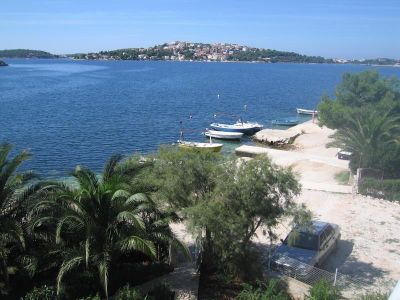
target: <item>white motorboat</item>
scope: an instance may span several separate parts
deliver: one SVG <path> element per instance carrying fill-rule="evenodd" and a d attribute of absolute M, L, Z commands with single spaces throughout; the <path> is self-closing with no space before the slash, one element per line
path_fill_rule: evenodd
<path fill-rule="evenodd" d="M 263 125 L 256 122 L 241 122 L 239 121 L 234 124 L 230 124 L 214 123 L 210 124 L 210 127 L 215 130 L 219 131 L 230 132 L 238 132 L 246 134 L 253 134 L 259 131 L 263 128 Z"/>

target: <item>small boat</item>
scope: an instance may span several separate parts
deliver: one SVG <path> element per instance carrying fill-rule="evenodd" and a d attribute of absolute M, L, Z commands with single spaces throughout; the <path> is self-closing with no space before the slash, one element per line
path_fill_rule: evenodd
<path fill-rule="evenodd" d="M 299 124 L 299 121 L 297 120 L 285 119 L 281 119 L 283 120 L 275 120 L 271 121 L 272 124 L 278 126 L 294 126 Z"/>
<path fill-rule="evenodd" d="M 296 109 L 298 114 L 309 115 L 314 115 L 312 114 L 317 115 L 318 113 L 318 111 L 316 110 L 311 110 L 299 108 Z"/>
<path fill-rule="evenodd" d="M 196 149 L 201 151 L 205 151 L 220 152 L 223 146 L 223 144 L 210 142 L 211 143 L 194 142 L 182 141 L 178 140 L 178 145 L 181 149 L 185 149 L 189 150 L 192 149 Z"/>
<path fill-rule="evenodd" d="M 214 123 L 210 124 L 211 128 L 217 131 L 234 132 L 239 132 L 245 134 L 253 134 L 259 131 L 263 128 L 263 125 L 256 122 L 241 122 L 239 121 L 234 124 L 230 124 Z"/>
<path fill-rule="evenodd" d="M 244 133 L 240 132 L 231 132 L 225 131 L 211 130 L 207 130 L 204 134 L 205 136 L 214 138 L 218 139 L 231 140 L 239 140 L 243 137 Z"/>

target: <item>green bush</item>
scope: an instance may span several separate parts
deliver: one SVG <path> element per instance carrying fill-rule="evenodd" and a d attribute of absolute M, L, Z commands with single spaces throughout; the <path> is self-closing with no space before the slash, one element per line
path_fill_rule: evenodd
<path fill-rule="evenodd" d="M 341 295 L 340 290 L 336 287 L 335 287 L 325 279 L 323 279 L 319 281 L 309 290 L 309 294 L 306 297 L 306 299 L 313 300 L 336 300 L 341 299 Z"/>
<path fill-rule="evenodd" d="M 80 300 L 101 300 L 100 296 L 97 294 L 93 296 L 89 296 L 78 299 Z"/>
<path fill-rule="evenodd" d="M 359 186 L 359 191 L 361 194 L 370 196 L 378 198 L 382 198 L 393 201 L 400 201 L 400 179 L 391 179 L 379 180 L 372 178 L 366 178 L 362 180 Z"/>
<path fill-rule="evenodd" d="M 290 298 L 286 290 L 286 285 L 281 281 L 277 279 L 272 279 L 267 282 L 257 284 L 257 286 L 246 285 L 245 287 L 239 294 L 236 298 L 236 300 L 289 300 Z"/>
<path fill-rule="evenodd" d="M 145 299 L 145 298 L 139 290 L 135 288 L 132 288 L 128 285 L 127 285 L 123 287 L 115 294 L 115 300 L 141 300 Z"/>
<path fill-rule="evenodd" d="M 40 287 L 36 287 L 31 291 L 24 296 L 21 300 L 53 300 L 57 299 L 56 291 L 54 287 L 45 285 Z"/>
<path fill-rule="evenodd" d="M 388 294 L 378 293 L 370 293 L 372 294 L 367 294 L 362 296 L 357 299 L 359 300 L 387 300 L 389 296 Z"/>
<path fill-rule="evenodd" d="M 146 298 L 146 299 L 157 300 L 173 300 L 174 298 L 175 292 L 172 290 L 171 289 L 169 285 L 165 283 L 160 283 L 156 285 L 152 288 L 152 289 L 148 294 Z"/>
<path fill-rule="evenodd" d="M 350 171 L 343 171 L 339 172 L 334 175 L 335 179 L 338 183 L 343 185 L 347 185 L 349 184 L 350 176 Z"/>

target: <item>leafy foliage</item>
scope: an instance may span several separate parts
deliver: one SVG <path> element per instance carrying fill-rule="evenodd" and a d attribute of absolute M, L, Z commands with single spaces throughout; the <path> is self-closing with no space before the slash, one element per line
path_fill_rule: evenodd
<path fill-rule="evenodd" d="M 145 299 L 145 298 L 141 292 L 137 289 L 136 288 L 132 288 L 128 285 L 127 285 L 118 290 L 117 293 L 115 295 L 115 300 L 141 300 Z"/>
<path fill-rule="evenodd" d="M 307 294 L 306 299 L 313 300 L 337 300 L 341 299 L 341 295 L 340 290 L 336 287 L 335 287 L 325 279 L 323 279 L 319 281 L 310 289 L 308 296 Z"/>
<path fill-rule="evenodd" d="M 378 198 L 383 198 L 389 200 L 396 201 L 400 201 L 400 179 L 391 179 L 379 180 L 372 178 L 366 178 L 362 180 L 362 181 L 359 187 L 359 192 L 362 194 L 367 195 Z"/>
<path fill-rule="evenodd" d="M 236 300 L 287 300 L 291 299 L 287 293 L 285 284 L 281 281 L 277 279 L 271 279 L 265 283 L 266 282 L 259 283 L 255 286 L 247 285 L 245 287 L 236 298 Z"/>
<path fill-rule="evenodd" d="M 363 295 L 357 299 L 359 300 L 387 300 L 389 296 L 389 295 L 385 293 L 381 293 L 377 292 L 376 293 L 372 293 L 364 295 Z"/>
<path fill-rule="evenodd" d="M 376 168 L 383 170 L 386 177 L 400 177 L 399 169 L 400 163 L 399 155 L 400 149 L 398 138 L 400 134 L 400 81 L 395 78 L 381 78 L 377 72 L 368 71 L 358 74 L 344 74 L 342 83 L 336 88 L 336 99 L 332 99 L 325 95 L 318 108 L 319 112 L 319 117 L 321 124 L 337 130 L 334 136 L 334 143 L 329 145 L 353 152 L 350 162 L 350 166 L 353 172 L 359 167 Z"/>
<path fill-rule="evenodd" d="M 162 190 L 169 203 L 181 212 L 187 220 L 189 227 L 198 238 L 202 252 L 200 259 L 203 270 L 216 268 L 226 274 L 232 274 L 244 277 L 257 275 L 253 270 L 249 254 L 251 250 L 251 239 L 263 225 L 271 229 L 278 223 L 280 218 L 291 212 L 296 206 L 292 198 L 301 190 L 290 169 L 281 168 L 275 165 L 266 157 L 261 157 L 248 161 L 238 161 L 234 159 L 225 160 L 213 153 L 189 152 L 164 149 L 157 161 L 156 165 L 160 175 Z"/>
<path fill-rule="evenodd" d="M 24 296 L 21 300 L 55 300 L 57 299 L 56 295 L 56 291 L 54 287 L 50 287 L 45 285 L 38 288 L 35 288 Z"/>
<path fill-rule="evenodd" d="M 22 224 L 22 220 L 24 215 L 26 202 L 29 197 L 35 190 L 35 185 L 31 183 L 35 177 L 33 173 L 29 172 L 21 172 L 17 173 L 17 170 L 23 162 L 30 158 L 30 154 L 26 151 L 21 152 L 11 159 L 8 158 L 13 147 L 9 144 L 2 144 L 0 147 L 0 278 L 4 281 L 6 291 L 9 287 L 9 277 L 8 270 L 11 257 L 11 254 L 21 254 L 25 248 L 26 244 L 24 230 Z"/>
<path fill-rule="evenodd" d="M 34 207 L 32 216 L 36 219 L 32 224 L 32 229 L 51 231 L 55 233 L 55 241 L 58 246 L 57 251 L 62 260 L 57 277 L 57 294 L 61 293 L 64 279 L 70 272 L 86 270 L 98 277 L 106 299 L 109 294 L 109 286 L 110 278 L 120 262 L 126 257 L 135 256 L 137 262 L 144 261 L 151 261 L 160 256 L 159 249 L 168 247 L 169 243 L 180 244 L 174 236 L 168 225 L 173 215 L 161 212 L 143 189 L 143 185 L 135 184 L 135 175 L 141 168 L 139 162 L 128 161 L 121 164 L 121 156 L 111 157 L 104 169 L 101 179 L 88 169 L 79 166 L 72 174 L 76 181 L 76 186 L 58 182 L 49 183 L 42 188 L 39 195 L 39 200 Z"/>

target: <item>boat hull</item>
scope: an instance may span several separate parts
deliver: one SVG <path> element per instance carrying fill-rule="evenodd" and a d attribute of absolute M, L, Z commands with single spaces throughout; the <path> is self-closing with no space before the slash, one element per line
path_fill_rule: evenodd
<path fill-rule="evenodd" d="M 272 121 L 272 124 L 278 126 L 283 126 L 290 127 L 298 125 L 300 123 L 297 121 L 285 121 L 276 120 Z"/>
<path fill-rule="evenodd" d="M 209 143 L 191 142 L 187 142 L 179 141 L 178 144 L 179 148 L 183 150 L 189 150 L 204 151 L 209 152 L 207 151 L 216 152 L 220 152 L 223 146 L 223 144 L 217 143 Z"/>
<path fill-rule="evenodd" d="M 297 113 L 300 114 L 307 115 L 311 115 L 315 114 L 314 115 L 318 114 L 318 111 L 314 110 L 309 110 L 305 109 L 297 108 Z"/>
<path fill-rule="evenodd" d="M 204 133 L 205 135 L 205 136 L 217 139 L 230 140 L 239 140 L 243 137 L 244 133 L 240 132 L 230 132 L 214 130 L 209 130 Z"/>
<path fill-rule="evenodd" d="M 253 134 L 259 131 L 263 128 L 263 126 L 259 124 L 240 123 L 232 124 L 234 125 L 228 124 L 213 123 L 209 126 L 214 130 L 218 131 L 233 132 L 237 132 L 245 134 Z"/>

